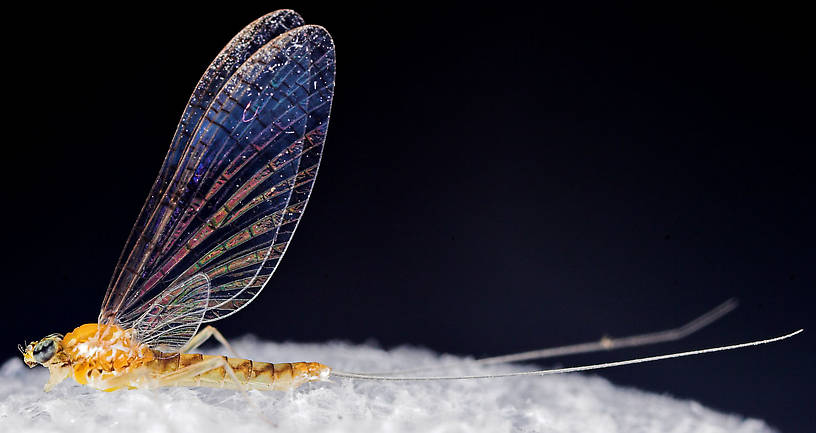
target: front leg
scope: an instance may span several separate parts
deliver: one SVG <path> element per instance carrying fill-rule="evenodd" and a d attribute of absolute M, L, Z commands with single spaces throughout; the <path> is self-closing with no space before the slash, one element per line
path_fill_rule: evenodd
<path fill-rule="evenodd" d="M 58 366 L 54 365 L 48 367 L 49 369 L 50 375 L 49 379 L 44 388 L 44 391 L 47 392 L 52 391 L 53 387 L 72 375 L 73 372 L 70 366 Z"/>
<path fill-rule="evenodd" d="M 179 350 L 180 353 L 188 353 L 194 350 L 204 343 L 208 338 L 213 337 L 225 347 L 233 358 L 241 358 L 221 333 L 213 326 L 207 325 L 206 327 L 197 333 L 194 337 L 190 339 L 188 343 Z"/>

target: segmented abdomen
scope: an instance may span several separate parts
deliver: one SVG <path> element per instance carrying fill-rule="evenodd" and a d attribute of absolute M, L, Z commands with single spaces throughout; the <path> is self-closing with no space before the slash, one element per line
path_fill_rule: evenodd
<path fill-rule="evenodd" d="M 295 388 L 305 383 L 313 381 L 326 380 L 330 372 L 330 368 L 319 363 L 311 362 L 277 363 L 256 362 L 251 360 L 198 354 L 156 353 L 156 359 L 147 364 L 157 378 L 178 371 L 183 368 L 195 365 L 214 358 L 223 358 L 232 369 L 238 381 L 248 389 L 263 390 L 286 390 Z M 219 367 L 194 376 L 182 375 L 168 383 L 162 383 L 163 386 L 199 386 L 232 389 L 240 389 L 239 385 L 234 382 L 224 367 Z"/>

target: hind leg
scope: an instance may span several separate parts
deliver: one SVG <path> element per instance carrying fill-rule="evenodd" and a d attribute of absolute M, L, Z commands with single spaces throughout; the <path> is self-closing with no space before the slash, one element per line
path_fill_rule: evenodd
<path fill-rule="evenodd" d="M 209 325 L 200 331 L 184 346 L 178 351 L 181 353 L 188 353 L 196 349 L 211 337 L 213 337 L 226 348 L 232 357 L 237 358 L 241 358 L 226 339 L 215 327 Z"/>

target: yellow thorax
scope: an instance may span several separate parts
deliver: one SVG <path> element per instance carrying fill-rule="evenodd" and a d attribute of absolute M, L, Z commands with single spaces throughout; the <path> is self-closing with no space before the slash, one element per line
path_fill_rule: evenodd
<path fill-rule="evenodd" d="M 101 325 L 94 323 L 81 325 L 65 336 L 62 341 L 63 349 L 70 357 L 75 379 L 79 384 L 87 384 L 88 379 L 105 379 L 116 374 L 120 374 L 141 366 L 153 359 L 153 353 L 148 347 L 138 342 L 133 338 L 133 329 L 125 330 L 115 325 Z"/>

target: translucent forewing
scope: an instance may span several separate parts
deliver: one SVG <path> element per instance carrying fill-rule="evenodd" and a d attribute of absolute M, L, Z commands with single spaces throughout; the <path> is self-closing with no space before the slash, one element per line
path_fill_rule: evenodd
<path fill-rule="evenodd" d="M 290 29 L 304 24 L 302 18 L 292 11 L 280 10 L 266 15 L 253 22 L 236 35 L 216 58 L 204 74 L 192 95 L 180 122 L 164 163 L 126 244 L 114 272 L 105 297 L 99 319 L 100 323 L 114 320 L 115 316 L 130 293 L 138 284 L 141 276 L 137 269 L 154 255 L 156 247 L 149 244 L 168 223 L 160 221 L 184 203 L 167 203 L 167 198 L 172 199 L 184 185 L 179 182 L 173 182 L 173 178 L 190 146 L 191 138 L 216 95 L 225 83 L 250 55 L 275 37 Z"/>
<path fill-rule="evenodd" d="M 208 106 L 197 115 L 194 108 L 187 108 L 173 145 L 197 116 L 197 123 L 182 151 L 171 150 L 136 226 L 116 271 L 100 314 L 100 322 L 120 322 L 154 302 L 162 291 L 201 273 L 211 280 L 209 303 L 202 320 L 212 321 L 236 311 L 251 301 L 267 282 L 284 252 L 306 204 L 317 172 L 328 122 L 334 83 L 334 48 L 330 37 L 324 29 L 314 26 L 301 26 L 284 33 L 256 50 L 221 86 L 215 85 L 208 72 L 191 100 L 191 104 L 198 104 L 206 99 Z M 157 199 L 156 189 L 165 191 Z M 205 98 L 216 88 L 215 96 Z"/>
<path fill-rule="evenodd" d="M 119 318 L 120 324 L 128 328 L 134 329 L 141 342 L 166 352 L 178 350 L 196 333 L 209 306 L 210 295 L 211 291 L 210 281 L 206 274 L 200 273 L 190 278 L 164 290 L 149 303 L 143 304 L 143 308 L 128 311 Z"/>

